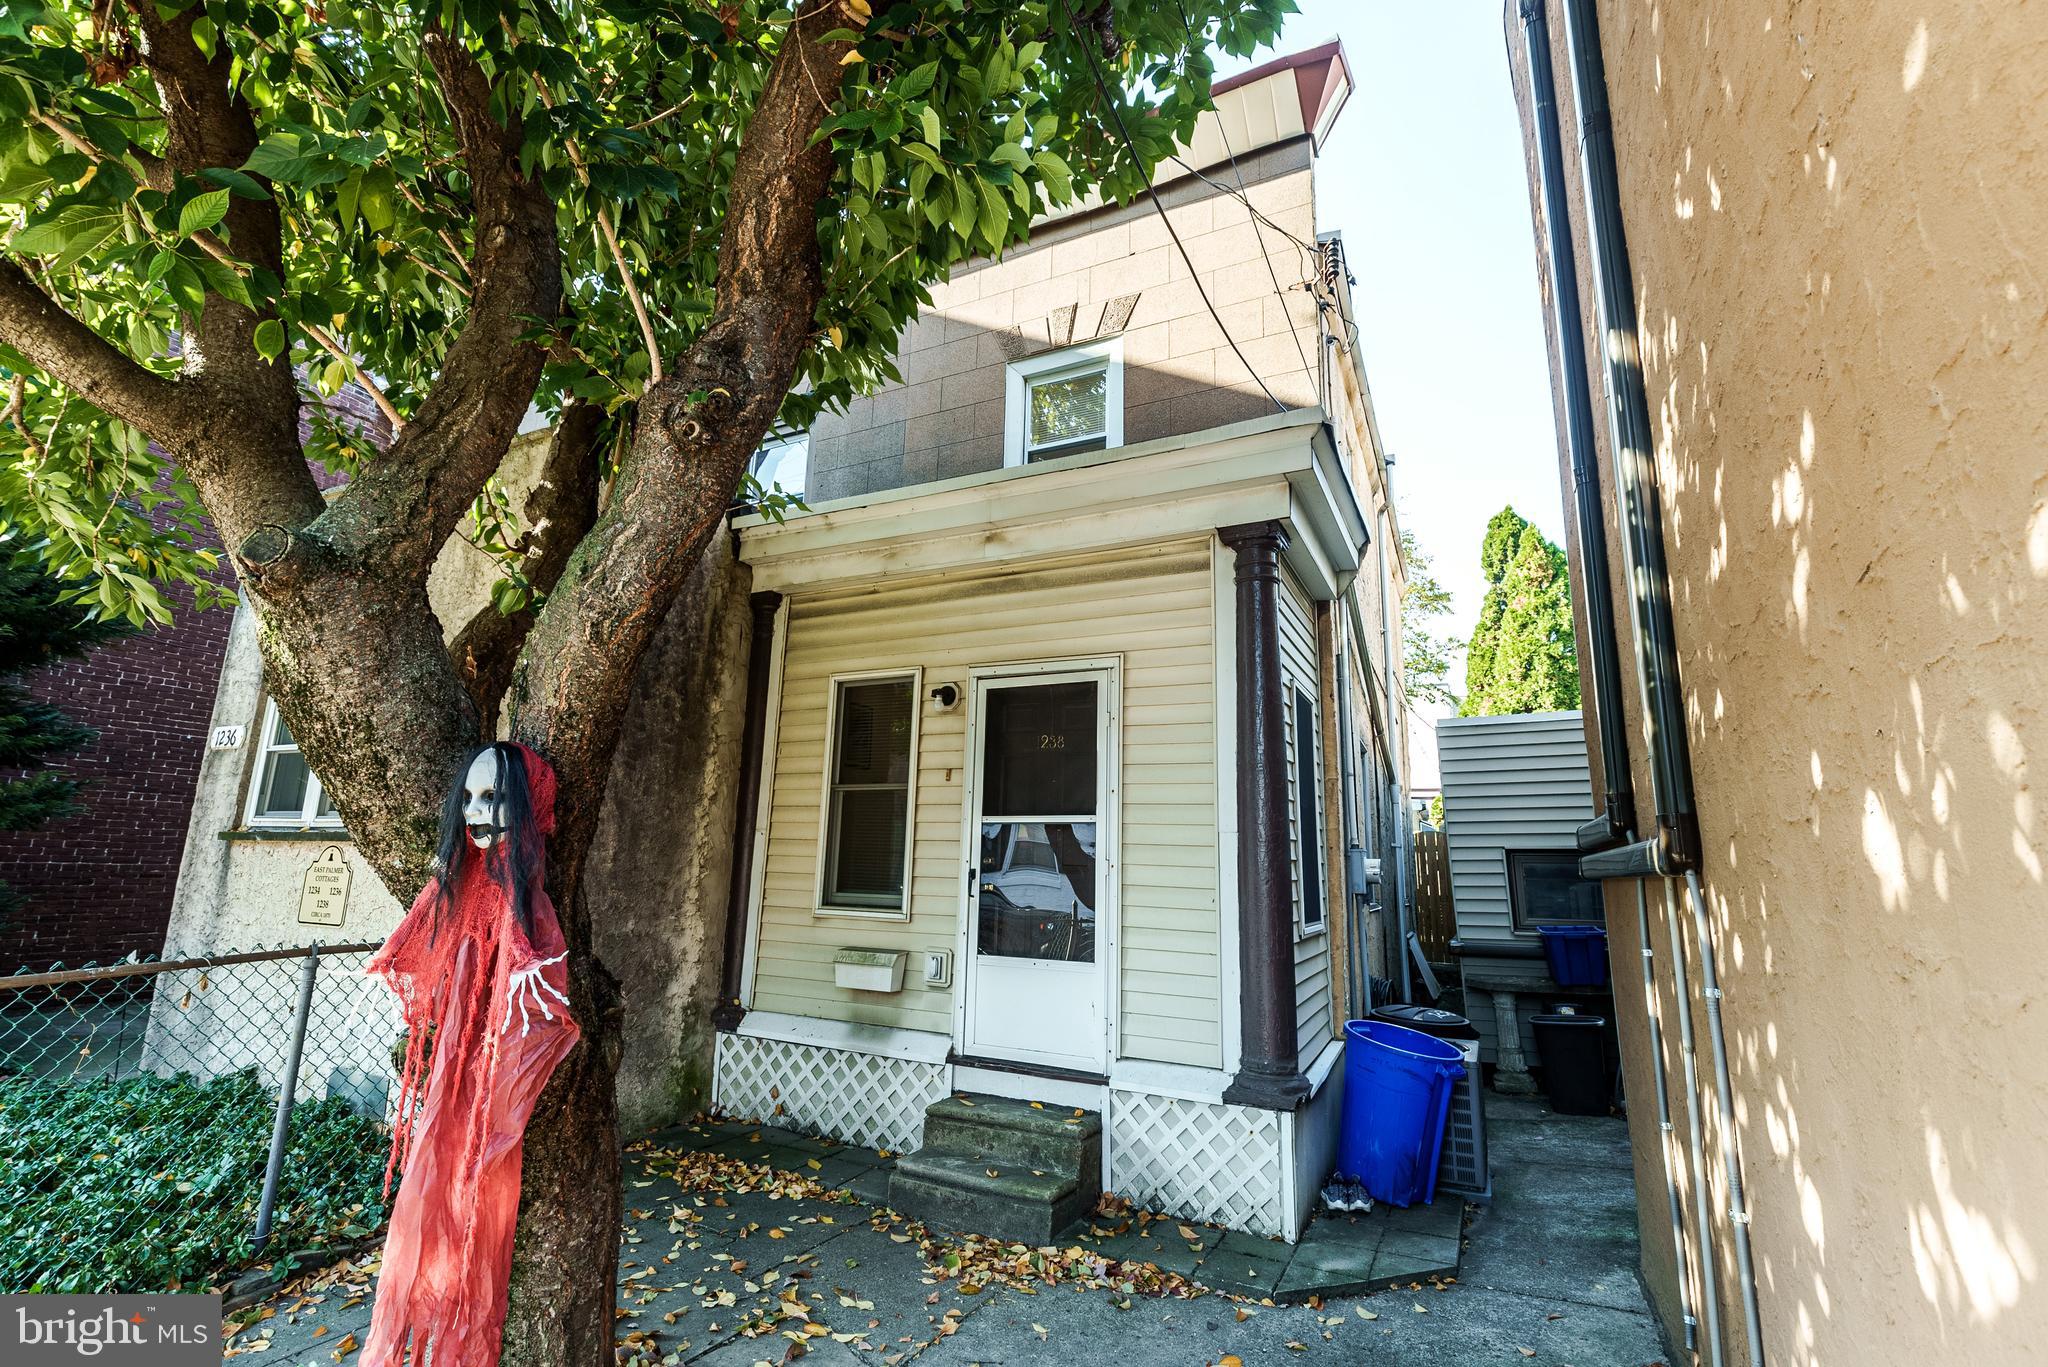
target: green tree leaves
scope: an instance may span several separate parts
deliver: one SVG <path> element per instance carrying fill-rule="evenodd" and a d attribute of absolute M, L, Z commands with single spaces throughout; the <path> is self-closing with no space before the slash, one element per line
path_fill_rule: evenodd
<path fill-rule="evenodd" d="M 1401 603 L 1404 686 L 1412 698 L 1450 704 L 1459 702 L 1448 681 L 1454 643 L 1435 632 L 1434 622 L 1452 611 L 1452 597 L 1434 575 L 1432 558 L 1422 550 L 1411 531 L 1404 527 L 1400 534 L 1402 557 L 1406 571 Z"/>
<path fill-rule="evenodd" d="M 1481 549 L 1481 568 L 1489 582 L 1477 626 L 1467 651 L 1467 691 L 1460 715 L 1477 716 L 1575 709 L 1580 702 L 1572 607 L 1566 557 L 1559 548 L 1511 508 L 1505 508 L 1490 521 Z"/>
<path fill-rule="evenodd" d="M 474 55 L 488 82 L 492 118 L 519 121 L 521 174 L 537 179 L 557 209 L 563 313 L 529 321 L 551 356 L 532 403 L 550 413 L 574 396 L 605 406 L 628 433 L 654 364 L 625 280 L 643 297 L 656 349 L 679 355 L 714 317 L 734 154 L 791 20 L 786 5 L 746 0 L 709 9 L 644 0 L 522 0 L 449 6 L 202 0 L 191 34 L 255 131 L 255 151 L 236 165 L 167 168 L 166 96 L 136 53 L 136 14 L 79 0 L 51 0 L 0 23 L 0 241 L 45 294 L 143 366 L 169 375 L 181 367 L 174 340 L 224 305 L 254 312 L 246 343 L 261 361 L 297 366 L 315 393 L 333 393 L 352 372 L 312 338 L 329 335 L 377 380 L 400 417 L 419 411 L 471 309 L 490 243 L 451 107 L 428 53 L 435 24 Z M 815 414 L 895 377 L 895 337 L 952 267 L 1019 243 L 1035 218 L 1092 192 L 1128 200 L 1208 104 L 1210 65 L 1189 30 L 1238 53 L 1275 36 L 1287 0 L 1187 0 L 1178 6 L 1116 6 L 1075 28 L 1060 3 L 845 5 L 853 53 L 823 129 L 838 171 L 816 212 L 826 295 L 782 423 L 801 430 Z M 174 537 L 160 545 L 130 510 L 171 486 L 141 438 L 0 345 L 0 382 L 22 379 L 18 422 L 0 428 L 0 516 L 46 542 L 53 565 L 109 584 L 110 609 L 126 617 L 141 600 L 112 569 L 192 581 L 212 572 Z M 317 416 L 304 454 L 333 468 L 356 469 L 373 454 L 348 424 Z M 1110 130 L 1092 64 L 1106 70 L 1138 158 Z M 159 8 L 193 15 L 191 0 Z"/>

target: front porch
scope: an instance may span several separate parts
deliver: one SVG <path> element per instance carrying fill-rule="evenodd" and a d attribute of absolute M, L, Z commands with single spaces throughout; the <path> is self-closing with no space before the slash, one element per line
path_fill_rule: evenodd
<path fill-rule="evenodd" d="M 1351 791 L 1352 692 L 1334 662 L 1347 656 L 1346 592 L 1361 563 L 1366 531 L 1323 415 L 1312 409 L 1108 452 L 1072 456 L 819 508 L 780 524 L 741 519 L 739 555 L 752 571 L 756 613 L 728 951 L 712 1086 L 715 1108 L 846 1143 L 910 1152 L 923 1145 L 926 1107 L 956 1091 L 1084 1111 L 1100 1118 L 1100 1160 L 1089 1184 L 1173 1215 L 1294 1242 L 1335 1155 L 1348 922 L 1360 897 L 1337 823 Z"/>

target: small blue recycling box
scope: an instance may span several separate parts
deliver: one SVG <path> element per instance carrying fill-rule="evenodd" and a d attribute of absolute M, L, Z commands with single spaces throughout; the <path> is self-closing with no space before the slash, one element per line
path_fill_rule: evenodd
<path fill-rule="evenodd" d="M 1453 1086 L 1465 1073 L 1458 1047 L 1417 1031 L 1379 1021 L 1352 1021 L 1346 1024 L 1345 1089 L 1337 1165 L 1339 1175 L 1359 1180 L 1372 1199 L 1401 1207 L 1433 1200 L 1439 1155 Z"/>

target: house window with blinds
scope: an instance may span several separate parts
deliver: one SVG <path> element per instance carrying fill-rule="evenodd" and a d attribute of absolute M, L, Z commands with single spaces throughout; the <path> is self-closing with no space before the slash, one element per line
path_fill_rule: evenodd
<path fill-rule="evenodd" d="M 918 675 L 910 674 L 834 679 L 831 704 L 830 759 L 826 780 L 821 883 L 819 913 L 906 918 L 910 844 L 909 827 L 914 795 Z"/>
<path fill-rule="evenodd" d="M 1007 366 L 1005 465 L 1016 466 L 1118 447 L 1123 444 L 1123 401 L 1121 338 L 1049 352 Z"/>

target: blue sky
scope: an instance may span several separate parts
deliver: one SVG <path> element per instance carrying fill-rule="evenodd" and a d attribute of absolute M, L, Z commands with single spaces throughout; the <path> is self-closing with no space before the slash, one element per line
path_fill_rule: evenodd
<path fill-rule="evenodd" d="M 1508 503 L 1562 543 L 1562 504 L 1527 187 L 1497 4 L 1480 0 L 1398 5 L 1385 0 L 1299 0 L 1276 50 L 1289 53 L 1340 36 L 1353 74 L 1355 91 L 1323 150 L 1316 177 L 1320 226 L 1344 233 L 1367 371 L 1386 448 L 1396 459 L 1392 480 L 1401 517 L 1435 561 L 1438 577 L 1455 596 L 1455 634 L 1468 635 L 1482 596 L 1477 559 L 1486 521 Z M 1225 73 L 1252 63 L 1230 62 Z"/>

